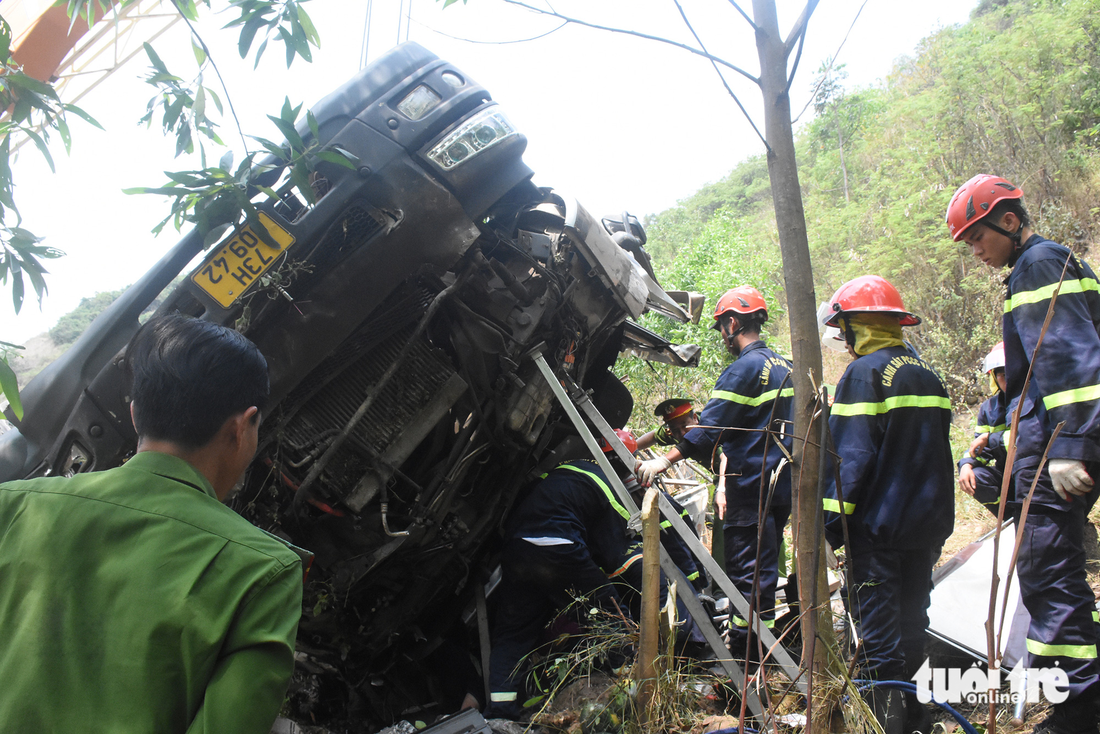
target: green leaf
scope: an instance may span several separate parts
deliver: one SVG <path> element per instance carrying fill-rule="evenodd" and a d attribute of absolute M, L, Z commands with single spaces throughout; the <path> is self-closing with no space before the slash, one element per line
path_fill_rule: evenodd
<path fill-rule="evenodd" d="M 70 112 L 80 117 L 93 126 L 102 130 L 104 129 L 100 123 L 81 108 L 73 104 L 66 103 L 61 106 L 66 112 Z"/>
<path fill-rule="evenodd" d="M 201 45 L 192 40 L 192 48 L 197 64 L 201 67 L 205 62 L 207 58 L 207 54 Z"/>
<path fill-rule="evenodd" d="M 143 42 L 143 46 L 150 60 L 150 62 L 157 71 L 163 74 L 170 75 L 164 63 L 159 56 L 148 42 Z"/>
<path fill-rule="evenodd" d="M 292 166 L 290 170 L 291 179 L 310 205 L 316 204 L 316 195 L 309 181 L 309 171 L 308 167 L 304 161 L 300 161 Z"/>
<path fill-rule="evenodd" d="M 311 111 L 307 111 L 307 123 L 313 137 L 314 141 L 319 142 L 319 128 L 317 120 Z"/>
<path fill-rule="evenodd" d="M 321 150 L 314 153 L 317 158 L 353 170 L 357 168 L 356 164 L 337 152 L 326 150 Z"/>
<path fill-rule="evenodd" d="M 224 171 L 228 172 L 232 169 L 234 154 L 232 150 L 228 150 L 222 157 L 219 162 L 219 167 Z"/>
<path fill-rule="evenodd" d="M 320 39 L 316 29 L 310 17 L 302 5 L 298 3 L 297 8 L 297 17 L 308 39 L 315 47 L 320 48 Z"/>
<path fill-rule="evenodd" d="M 206 101 L 205 92 L 205 88 L 200 85 L 197 90 L 191 108 L 193 121 L 196 126 L 202 122 L 205 116 L 205 107 Z"/>
<path fill-rule="evenodd" d="M 14 86 L 54 100 L 58 100 L 58 96 L 56 91 L 51 85 L 29 76 L 20 72 L 17 72 L 4 77 L 5 82 Z"/>
<path fill-rule="evenodd" d="M 224 114 L 223 106 L 219 96 L 214 89 L 207 87 L 206 90 L 207 94 L 211 97 L 219 114 Z"/>
<path fill-rule="evenodd" d="M 12 39 L 12 32 L 8 23 L 0 16 L 0 62 L 6 62 L 10 57 L 10 46 Z"/>
<path fill-rule="evenodd" d="M 344 148 L 338 145 L 330 145 L 327 149 L 335 151 L 353 163 L 357 164 L 360 162 L 360 158 Z"/>
<path fill-rule="evenodd" d="M 254 69 L 258 68 L 258 64 L 259 64 L 263 54 L 266 49 L 269 40 L 265 38 L 258 48 L 255 58 Z"/>
<path fill-rule="evenodd" d="M 18 420 L 22 420 L 24 416 L 24 412 L 19 393 L 17 379 L 14 372 L 5 360 L 0 360 L 0 390 L 7 399 L 13 413 Z"/>
<path fill-rule="evenodd" d="M 55 121 L 55 125 L 63 142 L 67 156 L 71 151 L 71 134 L 67 123 L 64 118 L 65 117 L 58 116 Z"/>
<path fill-rule="evenodd" d="M 30 128 L 24 127 L 21 130 L 30 137 L 46 160 L 52 172 L 56 172 L 53 160 L 50 154 L 45 142 L 39 134 Z"/>
<path fill-rule="evenodd" d="M 265 25 L 265 21 L 262 15 L 257 14 L 252 17 L 244 24 L 239 37 L 238 48 L 241 59 L 246 58 L 257 31 L 261 26 Z"/>
<path fill-rule="evenodd" d="M 300 103 L 297 107 L 291 107 L 288 97 L 284 97 L 284 103 L 280 111 L 280 118 L 285 121 L 292 124 L 296 122 L 302 106 Z"/>
<path fill-rule="evenodd" d="M 293 150 L 299 152 L 305 149 L 304 142 L 296 130 L 292 122 L 288 122 L 282 119 L 269 115 L 267 116 L 279 129 L 290 144 Z"/>

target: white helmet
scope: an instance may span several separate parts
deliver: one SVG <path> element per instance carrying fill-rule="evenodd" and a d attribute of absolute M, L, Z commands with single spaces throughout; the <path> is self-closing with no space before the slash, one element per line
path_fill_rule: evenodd
<path fill-rule="evenodd" d="M 824 302 L 820 304 L 817 314 L 819 331 L 822 344 L 831 350 L 842 353 L 847 353 L 846 344 L 843 335 L 838 327 L 834 326 L 828 326 L 824 323 L 832 317 L 834 313 L 829 302 Z"/>
<path fill-rule="evenodd" d="M 995 345 L 983 361 L 983 372 L 987 374 L 998 368 L 1003 369 L 1005 366 L 1005 361 L 1004 342 L 1002 341 Z"/>

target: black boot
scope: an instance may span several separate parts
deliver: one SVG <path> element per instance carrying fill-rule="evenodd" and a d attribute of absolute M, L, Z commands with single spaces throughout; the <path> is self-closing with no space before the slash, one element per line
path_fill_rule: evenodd
<path fill-rule="evenodd" d="M 907 734 L 906 727 L 905 699 L 901 691 L 892 690 L 876 687 L 864 692 L 862 695 L 882 729 L 884 734 Z"/>
<path fill-rule="evenodd" d="M 904 734 L 931 734 L 932 726 L 932 717 L 928 706 L 919 702 L 916 695 L 912 693 L 905 693 L 904 697 L 906 710 Z"/>
<path fill-rule="evenodd" d="M 1096 718 L 1096 705 L 1093 699 L 1083 699 L 1078 698 L 1058 704 L 1054 704 L 1050 714 L 1032 730 L 1032 734 L 1099 734 Z"/>

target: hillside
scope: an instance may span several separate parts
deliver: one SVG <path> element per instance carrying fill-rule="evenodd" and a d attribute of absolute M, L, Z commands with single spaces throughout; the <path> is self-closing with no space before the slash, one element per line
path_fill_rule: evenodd
<path fill-rule="evenodd" d="M 951 195 L 960 184 L 982 171 L 1004 176 L 1023 188 L 1036 232 L 1069 245 L 1088 260 L 1100 226 L 1100 0 L 988 0 L 977 7 L 968 23 L 944 29 L 925 39 L 911 58 L 903 58 L 885 80 L 871 88 L 844 90 L 842 64 L 831 70 L 817 97 L 814 118 L 797 126 L 796 146 L 814 273 L 813 287 L 819 303 L 851 277 L 875 272 L 897 285 L 908 308 L 925 319 L 921 326 L 907 329 L 907 336 L 940 372 L 958 409 L 983 400 L 984 381 L 977 374 L 982 356 L 1000 339 L 1001 273 L 992 272 L 950 239 L 942 218 Z M 746 283 L 758 287 L 772 305 L 769 340 L 785 349 L 784 288 L 766 162 L 762 156 L 745 161 L 723 179 L 700 190 L 675 207 L 647 218 L 648 245 L 663 286 L 702 291 L 712 306 L 727 288 Z M 623 367 L 639 402 L 636 418 L 672 390 L 704 399 L 725 361 L 710 331 L 652 319 L 646 325 L 675 340 L 704 344 L 703 369 L 689 375 L 666 368 Z M 815 87 L 823 72 L 817 77 L 800 82 Z"/>

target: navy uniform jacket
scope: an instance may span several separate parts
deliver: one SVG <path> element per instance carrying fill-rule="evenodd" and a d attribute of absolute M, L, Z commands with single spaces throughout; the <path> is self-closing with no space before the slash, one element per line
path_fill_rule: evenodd
<path fill-rule="evenodd" d="M 866 546 L 901 549 L 938 547 L 953 531 L 954 511 L 954 469 L 949 438 L 951 418 L 950 402 L 941 379 L 926 363 L 901 346 L 884 348 L 853 360 L 838 383 L 829 425 L 840 463 L 843 500 L 838 499 L 836 487 L 831 482 L 826 489 L 824 503 L 826 527 L 833 540 L 841 535 L 841 513 L 847 516 L 848 531 L 854 541 Z"/>
<path fill-rule="evenodd" d="M 672 527 L 671 521 L 662 519 L 660 523 L 660 541 L 672 561 L 683 573 L 687 579 L 695 585 L 703 583 L 706 577 L 702 563 L 698 561 L 678 533 Z M 642 560 L 643 542 L 639 537 L 630 541 L 619 568 L 608 575 L 612 577 L 618 576 L 635 563 Z M 692 519 L 688 511 L 667 492 L 662 489 L 662 493 L 679 516 L 698 538 Z"/>
<path fill-rule="evenodd" d="M 768 482 L 785 454 L 766 433 L 775 405 L 773 429 L 789 452 L 792 444 L 790 425 L 793 415 L 793 384 L 788 377 L 792 364 L 758 340 L 746 346 L 738 358 L 727 367 L 717 381 L 714 390 L 699 419 L 700 426 L 758 429 L 753 431 L 692 428 L 678 446 L 681 453 L 709 466 L 715 445 L 720 443 L 727 460 L 726 477 L 726 525 L 739 526 L 755 524 L 758 520 L 762 468 Z M 777 482 L 772 502 L 772 507 L 789 507 L 791 503 L 790 469 L 786 469 Z M 767 450 L 765 467 L 765 445 Z"/>
<path fill-rule="evenodd" d="M 1007 396 L 999 390 L 996 395 L 990 397 L 979 408 L 975 438 L 985 434 L 989 435 L 987 446 L 975 458 L 966 453 L 958 460 L 958 466 L 971 465 L 979 488 L 983 486 L 998 489 L 998 500 L 992 504 L 999 504 L 999 492 L 1002 482 L 1007 453 L 1005 438 L 1007 434 Z M 984 498 L 979 500 L 985 502 Z"/>
<path fill-rule="evenodd" d="M 1028 392 L 1022 399 L 1015 465 L 1022 469 L 1037 466 L 1054 427 L 1064 420 L 1065 425 L 1050 449 L 1049 458 L 1074 459 L 1086 462 L 1100 462 L 1100 297 L 1096 276 L 1088 265 L 1073 257 L 1069 263 L 1051 322 L 1035 360 Z M 1009 277 L 1003 322 L 1009 416 L 1020 399 L 1030 357 L 1034 353 L 1052 294 L 1062 274 L 1069 249 L 1034 234 L 1026 241 Z M 1067 504 L 1040 482 L 1032 502 L 1065 509 Z"/>
<path fill-rule="evenodd" d="M 507 519 L 504 535 L 506 539 L 543 538 L 561 539 L 586 547 L 595 563 L 606 573 L 610 573 L 620 566 L 628 545 L 627 524 L 629 513 L 617 500 L 603 471 L 593 460 L 574 460 L 559 465 L 546 474 L 532 489 Z"/>

